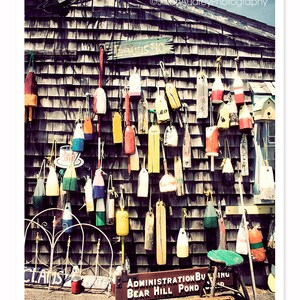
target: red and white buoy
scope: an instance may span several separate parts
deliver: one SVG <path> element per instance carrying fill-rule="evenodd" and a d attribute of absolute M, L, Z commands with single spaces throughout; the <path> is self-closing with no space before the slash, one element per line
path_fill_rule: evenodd
<path fill-rule="evenodd" d="M 221 57 L 220 57 L 215 61 L 217 62 L 215 79 L 212 86 L 211 103 L 214 104 L 219 104 L 223 102 L 224 86 L 221 79 L 221 69 L 220 65 Z"/>
<path fill-rule="evenodd" d="M 253 128 L 253 119 L 248 108 L 246 104 L 244 103 L 239 112 L 239 128 L 241 131 L 245 131 L 250 130 Z"/>
<path fill-rule="evenodd" d="M 236 72 L 233 84 L 234 96 L 235 102 L 237 105 L 241 105 L 244 104 L 245 100 L 244 93 L 244 85 L 242 80 L 240 76 L 239 75 L 238 68 L 237 63 L 238 65 L 238 58 L 235 59 L 236 63 Z"/>
<path fill-rule="evenodd" d="M 107 108 L 107 99 L 106 94 L 102 86 L 103 77 L 104 69 L 103 65 L 104 57 L 104 50 L 102 46 L 100 47 L 99 56 L 99 85 L 94 94 L 93 109 L 96 114 L 106 114 Z"/>

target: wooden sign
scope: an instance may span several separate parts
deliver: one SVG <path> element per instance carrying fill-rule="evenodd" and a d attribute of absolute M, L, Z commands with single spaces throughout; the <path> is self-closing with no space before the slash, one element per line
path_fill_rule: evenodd
<path fill-rule="evenodd" d="M 179 297 L 185 297 L 193 295 L 199 295 L 200 291 L 203 287 L 208 267 L 198 267 L 196 268 L 151 272 L 128 274 L 124 273 L 116 278 L 116 300 L 133 299 L 163 299 Z M 218 271 L 217 282 L 222 285 L 233 287 L 233 276 L 231 272 L 226 272 Z"/>
<path fill-rule="evenodd" d="M 174 46 L 172 42 L 172 37 L 164 37 L 162 38 L 158 38 L 142 40 L 115 41 L 110 42 L 105 44 L 105 49 L 107 54 L 108 60 L 114 60 L 131 58 L 136 57 L 145 57 L 159 55 L 170 54 L 174 53 Z"/>

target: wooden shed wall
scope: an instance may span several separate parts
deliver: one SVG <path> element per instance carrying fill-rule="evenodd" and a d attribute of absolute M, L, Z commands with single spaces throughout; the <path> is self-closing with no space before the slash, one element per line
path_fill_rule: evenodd
<path fill-rule="evenodd" d="M 37 213 L 32 206 L 32 196 L 36 181 L 35 176 L 38 172 L 43 158 L 50 155 L 52 143 L 55 139 L 59 147 L 69 143 L 73 136 L 76 118 L 80 107 L 84 107 L 86 91 L 93 94 L 98 86 L 99 66 L 99 47 L 112 40 L 133 40 L 172 36 L 175 54 L 118 60 L 104 60 L 104 80 L 103 84 L 109 104 L 107 113 L 101 117 L 101 139 L 105 142 L 104 151 L 103 169 L 107 174 L 104 179 L 107 185 L 108 175 L 112 174 L 116 191 L 120 193 L 120 185 L 124 184 L 130 219 L 130 234 L 126 238 L 126 251 L 131 263 L 131 271 L 153 271 L 159 269 L 172 269 L 181 266 L 195 266 L 207 264 L 206 254 L 210 247 L 214 247 L 214 238 L 207 235 L 202 224 L 206 202 L 204 191 L 213 190 L 215 203 L 221 201 L 223 214 L 227 205 L 239 205 L 240 201 L 237 174 L 234 186 L 228 188 L 222 184 L 220 163 L 223 157 L 224 139 L 228 137 L 234 167 L 239 159 L 239 148 L 241 133 L 237 127 L 223 130 L 220 135 L 220 154 L 215 159 L 215 172 L 210 172 L 210 160 L 205 154 L 205 129 L 209 124 L 209 119 L 196 120 L 196 75 L 201 65 L 208 78 L 210 91 L 214 78 L 217 57 L 222 56 L 221 72 L 226 94 L 233 89 L 235 58 L 239 57 L 240 74 L 245 83 L 245 98 L 251 111 L 252 103 L 248 81 L 262 81 L 273 82 L 275 78 L 275 44 L 273 40 L 242 30 L 243 18 L 237 18 L 238 25 L 234 28 L 169 7 L 144 5 L 137 1 L 93 1 L 93 8 L 89 2 L 84 5 L 73 6 L 68 14 L 63 17 L 46 13 L 31 6 L 34 1 L 27 1 L 25 20 L 25 44 L 24 67 L 26 72 L 29 54 L 33 50 L 35 57 L 35 71 L 38 87 L 38 107 L 34 108 L 33 121 L 25 124 L 25 218 L 31 218 Z M 159 61 L 164 62 L 172 80 L 176 85 L 181 101 L 187 103 L 189 108 L 189 126 L 192 142 L 192 169 L 184 169 L 185 196 L 177 197 L 174 193 L 167 196 L 159 193 L 158 183 L 163 173 L 163 163 L 159 174 L 151 174 L 153 205 L 160 198 L 166 201 L 167 207 L 172 207 L 172 215 L 167 216 L 168 261 L 166 266 L 156 266 L 154 253 L 146 253 L 143 246 L 145 215 L 148 209 L 148 199 L 137 197 L 137 170 L 128 177 L 127 168 L 127 156 L 123 154 L 122 148 L 112 144 L 112 115 L 118 110 L 119 86 L 124 87 L 135 66 L 142 78 L 142 88 L 150 108 L 154 108 L 157 87 L 165 87 Z M 72 212 L 83 222 L 94 224 L 94 214 L 87 215 L 85 208 L 78 210 L 84 204 L 84 176 L 94 174 L 97 163 L 97 116 L 93 119 L 94 139 L 85 143 L 85 149 L 81 156 L 84 160 L 84 166 L 77 168 L 77 176 L 80 181 L 81 192 L 71 194 Z M 181 207 L 186 207 L 188 212 L 187 229 L 190 239 L 190 257 L 180 261 L 176 255 L 176 238 L 180 228 Z M 254 155 L 253 134 L 248 134 L 250 175 L 243 179 L 245 205 L 253 205 Z M 235 250 L 237 230 L 241 219 L 241 215 L 225 216 L 228 249 Z M 174 124 L 179 132 L 179 147 L 175 149 L 166 148 L 169 171 L 174 174 L 173 156 L 181 153 L 183 131 L 176 118 Z M 95 256 L 95 247 L 98 235 L 91 231 L 87 236 L 90 243 L 85 251 L 89 254 L 86 263 L 92 262 Z M 265 238 L 272 215 L 251 216 L 253 222 L 259 222 Z M 140 161 L 147 152 L 147 136 L 137 135 L 137 144 Z M 34 254 L 35 233 L 26 242 L 25 257 L 29 260 Z M 72 249 L 72 258 L 75 262 L 80 252 L 80 238 L 75 232 L 72 236 L 72 245 L 79 245 Z M 108 246 L 104 240 L 100 251 L 103 265 L 109 265 Z M 111 240 L 115 241 L 115 225 L 101 228 Z M 132 123 L 137 126 L 137 102 L 132 102 Z M 58 256 L 62 260 L 67 237 L 63 237 Z M 50 213 L 40 219 L 51 224 L 53 217 Z M 49 207 L 56 207 L 57 198 L 49 198 Z M 41 251 L 45 258 L 50 248 L 46 245 Z M 113 245 L 116 252 L 120 251 L 118 243 Z M 214 120 L 218 109 L 214 106 Z M 262 27 L 271 30 L 268 26 L 258 23 Z"/>

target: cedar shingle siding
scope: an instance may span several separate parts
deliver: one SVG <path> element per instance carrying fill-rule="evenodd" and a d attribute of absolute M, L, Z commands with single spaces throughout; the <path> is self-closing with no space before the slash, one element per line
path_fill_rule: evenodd
<path fill-rule="evenodd" d="M 114 40 L 138 40 L 162 37 L 171 37 L 174 45 L 174 54 L 114 60 L 108 60 L 105 51 L 103 85 L 108 101 L 107 113 L 101 116 L 101 140 L 105 142 L 104 149 L 103 170 L 108 174 L 103 177 L 107 186 L 108 176 L 112 175 L 115 188 L 118 194 L 122 183 L 125 187 L 124 195 L 130 219 L 130 232 L 126 239 L 125 249 L 131 264 L 131 272 L 153 271 L 160 269 L 175 269 L 181 266 L 190 267 L 208 264 L 207 251 L 216 246 L 216 235 L 206 233 L 202 225 L 206 202 L 205 191 L 213 190 L 215 206 L 220 200 L 223 214 L 226 206 L 239 205 L 240 199 L 236 164 L 240 157 L 239 148 L 241 133 L 237 126 L 220 132 L 220 153 L 215 159 L 215 172 L 210 172 L 210 158 L 205 155 L 205 129 L 209 124 L 209 118 L 196 120 L 196 77 L 201 65 L 208 78 L 210 92 L 214 78 L 217 58 L 221 56 L 221 72 L 226 96 L 230 90 L 233 95 L 233 83 L 235 67 L 235 58 L 239 56 L 239 72 L 245 84 L 245 99 L 250 110 L 252 109 L 252 96 L 248 82 L 275 82 L 275 49 L 274 28 L 261 23 L 214 8 L 206 7 L 207 13 L 203 16 L 171 6 L 150 5 L 150 1 L 87 1 L 70 7 L 69 13 L 63 16 L 46 12 L 41 9 L 43 1 L 25 0 L 25 44 L 24 67 L 26 72 L 30 52 L 34 53 L 34 67 L 38 88 L 38 106 L 33 109 L 33 121 L 25 123 L 25 218 L 30 219 L 37 213 L 32 206 L 32 197 L 38 172 L 44 157 L 49 157 L 53 141 L 57 140 L 57 155 L 59 155 L 59 147 L 68 144 L 72 140 L 79 108 L 85 109 L 86 92 L 93 94 L 98 86 L 99 72 L 99 46 Z M 187 103 L 189 110 L 188 120 L 192 144 L 192 168 L 184 170 L 184 182 L 186 195 L 178 197 L 174 193 L 161 195 L 157 184 L 164 173 L 161 153 L 161 173 L 150 175 L 152 186 L 152 208 L 160 197 L 167 204 L 167 266 L 158 266 L 155 261 L 155 251 L 147 253 L 144 249 L 144 227 L 145 215 L 148 209 L 148 198 L 137 198 L 137 187 L 138 171 L 127 172 L 128 157 L 124 154 L 120 145 L 114 145 L 112 137 L 112 116 L 118 110 L 119 86 L 124 87 L 135 66 L 141 76 L 143 92 L 149 104 L 149 108 L 153 108 L 158 86 L 163 90 L 165 82 L 158 62 L 163 61 L 172 81 L 176 85 L 181 101 Z M 96 224 L 94 213 L 87 214 L 84 204 L 84 179 L 87 175 L 94 176 L 98 158 L 97 119 L 96 115 L 93 120 L 94 137 L 92 141 L 85 141 L 82 157 L 84 165 L 76 169 L 80 192 L 70 192 L 72 211 L 82 223 Z M 248 133 L 250 175 L 243 178 L 243 192 L 245 205 L 254 205 L 253 193 L 255 158 L 253 134 Z M 190 256 L 186 259 L 178 259 L 176 255 L 176 241 L 181 222 L 181 207 L 187 207 L 186 229 L 190 238 Z M 235 170 L 235 185 L 229 188 L 222 184 L 220 165 L 223 157 L 225 137 L 229 140 L 231 156 Z M 99 233 L 86 227 L 84 267 L 94 264 Z M 236 237 L 241 215 L 227 215 L 225 219 L 228 250 L 235 250 Z M 184 130 L 179 125 L 178 119 L 174 113 L 174 123 L 179 133 L 179 144 L 177 148 L 166 147 L 168 170 L 174 175 L 174 155 L 180 155 Z M 79 262 L 81 247 L 81 234 L 75 229 L 71 235 L 70 259 L 75 264 Z M 33 224 L 25 246 L 25 260 L 29 261 L 34 257 L 36 232 L 41 230 Z M 270 222 L 272 215 L 250 215 L 252 223 L 259 223 L 263 233 L 265 246 Z M 64 263 L 68 234 L 64 234 L 58 244 L 54 257 L 55 263 Z M 110 260 L 108 243 L 102 237 L 100 251 L 100 260 L 103 267 L 108 269 Z M 147 152 L 147 135 L 137 135 L 137 145 L 140 163 Z M 120 243 L 115 243 L 115 225 L 100 228 L 110 238 L 116 255 L 120 250 Z M 49 263 L 50 245 L 45 238 L 40 241 L 40 257 Z M 131 122 L 137 127 L 137 100 L 131 100 Z M 50 229 L 53 219 L 53 211 L 40 215 L 38 223 L 47 222 Z M 49 207 L 57 207 L 57 197 L 48 197 Z M 213 115 L 216 123 L 218 105 L 213 105 Z M 226 25 L 226 18 L 235 20 L 235 26 Z M 90 106 L 94 102 L 91 95 Z M 160 125 L 162 133 L 165 125 Z M 115 199 L 117 208 L 119 199 Z"/>

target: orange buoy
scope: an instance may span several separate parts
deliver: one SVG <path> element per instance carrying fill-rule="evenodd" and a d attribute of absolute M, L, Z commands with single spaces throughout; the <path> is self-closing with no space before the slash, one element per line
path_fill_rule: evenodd
<path fill-rule="evenodd" d="M 259 231 L 256 227 L 252 227 L 254 228 L 248 230 L 248 234 L 250 246 L 250 250 L 252 257 L 253 261 L 257 262 L 261 262 L 265 261 L 266 257 L 266 253 L 263 244 L 263 240 L 261 231 Z"/>
<path fill-rule="evenodd" d="M 136 150 L 135 136 L 135 132 L 133 128 L 130 123 L 130 97 L 128 92 L 126 92 L 125 99 L 125 120 L 126 126 L 124 134 L 124 146 L 123 144 L 125 154 L 130 155 L 134 154 Z"/>

